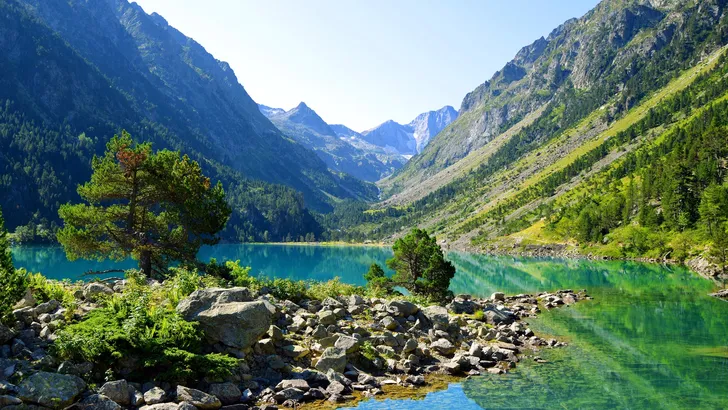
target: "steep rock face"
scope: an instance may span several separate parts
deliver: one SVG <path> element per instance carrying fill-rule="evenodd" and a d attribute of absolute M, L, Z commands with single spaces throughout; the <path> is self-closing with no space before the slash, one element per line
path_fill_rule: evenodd
<path fill-rule="evenodd" d="M 25 0 L 3 2 L 0 64 L 4 80 L 0 100 L 12 100 L 14 109 L 35 121 L 54 126 L 62 124 L 78 135 L 85 132 L 100 139 L 107 139 L 121 128 L 128 128 L 137 137 L 153 141 L 156 147 L 180 149 L 215 168 L 228 167 L 249 177 L 287 185 L 303 193 L 309 205 L 321 210 L 329 209 L 326 196 L 320 190 L 341 198 L 373 195 L 374 190 L 360 182 L 330 173 L 323 162 L 313 153 L 287 138 L 264 116 L 242 86 L 228 64 L 217 60 L 199 44 L 172 27 L 159 14 L 148 15 L 136 4 L 121 0 L 98 0 L 79 2 Z"/>
<path fill-rule="evenodd" d="M 362 132 L 364 140 L 374 145 L 391 149 L 403 155 L 412 155 L 416 154 L 416 142 L 414 136 L 414 130 L 408 125 L 403 125 L 391 120 L 390 120 L 372 129 Z"/>
<path fill-rule="evenodd" d="M 288 111 L 280 109 L 261 106 L 260 110 L 285 134 L 315 152 L 326 164 L 332 170 L 346 173 L 360 179 L 373 182 L 389 175 L 404 164 L 406 160 L 395 152 L 389 152 L 379 147 L 369 144 L 362 140 L 361 135 L 343 126 L 339 126 L 339 130 L 347 129 L 346 136 L 341 136 L 312 109 L 302 101 L 298 106 Z"/>
<path fill-rule="evenodd" d="M 646 66 L 650 65 L 650 58 L 669 45 L 687 40 L 675 36 L 691 25 L 706 28 L 713 26 L 722 18 L 720 0 L 708 0 L 703 2 L 668 0 L 608 0 L 601 3 L 581 18 L 568 20 L 548 35 L 521 49 L 514 58 L 488 80 L 464 97 L 457 120 L 450 124 L 425 147 L 421 154 L 414 158 L 382 187 L 387 195 L 417 185 L 476 150 L 484 146 L 531 114 L 543 109 L 542 116 L 552 116 L 558 127 L 571 125 L 575 119 L 589 113 L 612 98 L 616 98 L 618 111 L 628 109 L 640 98 L 657 85 L 649 81 L 629 82 Z M 537 141 L 553 134 L 549 131 L 540 135 L 531 135 L 531 139 Z M 685 56 L 686 61 L 677 60 L 678 64 L 691 65 Z M 538 115 L 523 126 L 539 120 Z M 558 110 L 573 110 L 562 115 Z M 659 62 L 666 67 L 671 63 Z"/>
<path fill-rule="evenodd" d="M 429 142 L 431 138 L 438 134 L 438 133 L 457 118 L 458 112 L 451 106 L 446 106 L 436 111 L 431 111 L 418 115 L 409 125 L 413 130 L 413 136 L 416 142 L 416 151 L 420 153 Z"/>

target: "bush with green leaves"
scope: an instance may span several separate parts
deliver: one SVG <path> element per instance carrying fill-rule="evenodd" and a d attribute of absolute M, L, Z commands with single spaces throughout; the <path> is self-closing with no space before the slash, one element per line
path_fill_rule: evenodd
<path fill-rule="evenodd" d="M 442 249 L 437 243 L 435 237 L 430 237 L 425 230 L 415 228 L 402 238 L 398 239 L 393 246 L 394 256 L 386 262 L 388 267 L 396 272 L 391 281 L 396 286 L 401 286 L 416 295 L 420 295 L 433 300 L 442 300 L 450 295 L 449 287 L 450 281 L 454 276 L 456 270 L 453 264 L 445 259 Z"/>
<path fill-rule="evenodd" d="M 113 294 L 101 300 L 101 307 L 90 312 L 81 322 L 70 325 L 58 332 L 58 337 L 54 345 L 57 354 L 63 359 L 92 362 L 102 370 L 106 368 L 118 370 L 122 358 L 138 358 L 137 373 L 158 375 L 168 381 L 181 382 L 197 380 L 205 377 L 218 378 L 231 374 L 237 363 L 235 359 L 220 355 L 201 354 L 203 336 L 196 323 L 186 321 L 175 311 L 176 303 L 172 300 L 181 299 L 203 284 L 194 280 L 192 273 L 177 270 L 173 287 L 153 287 L 146 285 L 144 276 L 132 270 L 127 276 L 127 283 L 122 293 Z"/>
<path fill-rule="evenodd" d="M 4 226 L 4 222 L 1 209 L 0 211 L 0 320 L 3 321 L 8 318 L 14 305 L 21 299 L 27 288 L 27 278 L 24 270 L 16 270 L 13 265 L 8 237 L 7 233 Z"/>

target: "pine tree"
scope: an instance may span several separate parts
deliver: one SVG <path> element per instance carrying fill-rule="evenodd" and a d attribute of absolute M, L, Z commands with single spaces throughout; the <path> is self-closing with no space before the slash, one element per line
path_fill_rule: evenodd
<path fill-rule="evenodd" d="M 195 264 L 197 253 L 202 245 L 216 244 L 219 239 L 216 234 L 224 228 L 231 212 L 226 202 L 221 184 L 211 185 L 210 179 L 204 176 L 198 163 L 176 152 L 165 150 L 153 152 L 149 143 L 135 144 L 128 133 L 123 132 L 121 137 L 116 136 L 108 143 L 105 156 L 93 158 L 91 180 L 77 189 L 79 194 L 86 204 L 64 204 L 58 212 L 66 225 L 56 235 L 70 259 L 123 259 L 131 256 L 139 261 L 139 267 L 145 275 L 165 276 L 172 260 Z"/>

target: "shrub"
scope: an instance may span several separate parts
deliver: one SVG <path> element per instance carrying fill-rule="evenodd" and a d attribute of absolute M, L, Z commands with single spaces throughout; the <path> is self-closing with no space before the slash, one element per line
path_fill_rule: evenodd
<path fill-rule="evenodd" d="M 329 297 L 334 298 L 338 296 L 348 296 L 354 294 L 362 294 L 364 289 L 354 285 L 343 283 L 339 277 L 335 277 L 334 279 L 323 282 L 310 282 L 308 289 L 308 296 L 313 299 L 323 300 Z"/>
<path fill-rule="evenodd" d="M 473 318 L 474 320 L 483 321 L 485 317 L 484 314 L 485 313 L 481 310 L 478 310 L 474 312 Z"/>
<path fill-rule="evenodd" d="M 4 221 L 0 209 L 0 321 L 5 321 L 11 312 L 14 305 L 21 299 L 27 288 L 27 280 L 25 270 L 16 270 L 13 265 L 11 255 L 8 237 L 4 227 Z"/>
<path fill-rule="evenodd" d="M 131 357 L 139 359 L 139 365 L 135 370 L 142 374 L 155 374 L 166 377 L 175 377 L 177 382 L 192 381 L 212 375 L 222 375 L 233 370 L 235 359 L 224 359 L 219 355 L 200 355 L 202 334 L 195 323 L 185 321 L 175 310 L 175 306 L 169 299 L 181 297 L 199 285 L 199 278 L 196 273 L 179 270 L 169 287 L 155 289 L 145 284 L 144 279 L 137 271 L 130 271 L 127 276 L 127 285 L 122 293 L 112 295 L 102 300 L 102 306 L 90 312 L 83 321 L 69 326 L 59 332 L 54 347 L 60 358 L 91 362 L 111 369 L 118 368 L 120 359 Z"/>
<path fill-rule="evenodd" d="M 42 303 L 52 300 L 56 300 L 60 302 L 64 308 L 71 310 L 75 310 L 76 305 L 76 301 L 74 296 L 74 292 L 77 288 L 69 282 L 61 282 L 48 279 L 41 274 L 37 273 L 26 274 L 28 286 L 32 291 L 33 295 L 37 302 Z"/>
<path fill-rule="evenodd" d="M 392 280 L 386 276 L 385 272 L 379 264 L 373 263 L 370 267 L 368 272 L 363 276 L 367 282 L 367 287 L 371 289 L 390 291 L 393 285 Z"/>

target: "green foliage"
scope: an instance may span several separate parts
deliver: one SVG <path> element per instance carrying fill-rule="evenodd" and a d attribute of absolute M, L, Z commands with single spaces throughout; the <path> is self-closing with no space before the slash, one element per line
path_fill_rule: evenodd
<path fill-rule="evenodd" d="M 42 303 L 52 300 L 56 300 L 71 313 L 75 310 L 76 304 L 74 293 L 79 287 L 73 285 L 69 282 L 61 282 L 48 279 L 40 273 L 27 273 L 23 272 L 27 278 L 27 287 L 31 290 L 33 295 L 37 302 Z"/>
<path fill-rule="evenodd" d="M 369 271 L 365 273 L 364 278 L 367 282 L 367 287 L 374 290 L 378 290 L 391 291 L 393 284 L 391 279 L 387 277 L 383 269 L 379 264 L 373 263 L 370 267 Z"/>
<path fill-rule="evenodd" d="M 484 314 L 485 313 L 481 310 L 478 310 L 474 312 L 473 319 L 479 321 L 483 321 L 485 317 Z"/>
<path fill-rule="evenodd" d="M 396 272 L 392 280 L 397 285 L 402 286 L 411 292 L 437 299 L 444 299 L 448 294 L 449 284 L 455 273 L 455 268 L 450 262 L 445 260 L 441 247 L 437 244 L 435 236 L 431 237 L 423 230 L 415 228 L 404 237 L 397 240 L 393 246 L 394 257 L 386 261 L 387 265 Z"/>
<path fill-rule="evenodd" d="M 363 289 L 357 286 L 342 282 L 338 276 L 328 281 L 319 282 L 315 281 L 308 284 L 308 290 L 307 294 L 310 299 L 323 300 L 327 298 L 335 298 L 339 296 L 348 296 L 356 294 L 362 294 Z"/>
<path fill-rule="evenodd" d="M 127 284 L 121 294 L 116 293 L 102 300 L 102 306 L 92 311 L 80 322 L 59 331 L 54 347 L 60 358 L 92 362 L 101 369 L 106 368 L 119 369 L 121 359 L 132 357 L 140 360 L 139 365 L 135 370 L 141 374 L 155 374 L 173 378 L 180 382 L 198 380 L 202 377 L 227 375 L 234 367 L 237 361 L 217 355 L 204 355 L 200 353 L 202 335 L 196 324 L 184 320 L 175 310 L 175 305 L 169 296 L 180 297 L 194 290 L 200 284 L 193 279 L 194 272 L 183 273 L 178 270 L 172 285 L 161 288 L 153 288 L 145 284 L 144 276 L 131 270 L 127 276 Z"/>
<path fill-rule="evenodd" d="M 225 225 L 231 211 L 224 198 L 224 192 L 220 183 L 213 186 L 208 178 L 204 176 L 198 163 L 176 152 L 165 150 L 154 153 L 149 143 L 135 144 L 126 131 L 112 138 L 103 157 L 94 157 L 92 164 L 93 172 L 90 182 L 78 187 L 78 193 L 88 204 L 67 204 L 60 207 L 59 214 L 66 224 L 57 234 L 70 260 L 80 258 L 121 260 L 130 256 L 138 260 L 140 268 L 145 275 L 167 276 L 167 269 L 171 261 L 193 262 L 201 246 L 215 244 L 219 239 L 216 235 Z"/>
<path fill-rule="evenodd" d="M 27 279 L 24 271 L 15 269 L 13 264 L 8 236 L 4 226 L 2 211 L 0 209 L 0 321 L 5 320 L 10 313 L 13 307 L 26 291 L 27 285 Z"/>

